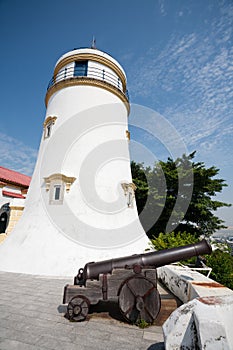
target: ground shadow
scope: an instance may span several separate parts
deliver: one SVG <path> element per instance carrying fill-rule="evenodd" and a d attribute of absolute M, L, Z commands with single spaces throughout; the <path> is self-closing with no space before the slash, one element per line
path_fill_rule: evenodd
<path fill-rule="evenodd" d="M 165 350 L 165 347 L 164 342 L 160 342 L 155 344 L 154 344 L 150 346 L 147 350 Z"/>
<path fill-rule="evenodd" d="M 97 304 L 91 304 L 87 318 L 87 320 L 93 317 L 97 317 L 113 319 L 118 320 L 116 321 L 126 322 L 126 321 L 121 313 L 117 302 L 115 301 L 104 301 L 100 300 Z M 68 318 L 67 311 L 67 306 L 65 305 L 59 305 L 57 309 L 59 313 L 63 313 L 65 318 Z"/>
<path fill-rule="evenodd" d="M 104 301 L 100 300 L 97 304 L 93 305 L 92 304 L 89 311 L 89 315 L 95 314 L 97 318 L 99 316 L 107 318 L 112 318 L 119 321 L 123 322 L 127 322 L 126 321 L 121 313 L 117 302 L 115 301 Z"/>

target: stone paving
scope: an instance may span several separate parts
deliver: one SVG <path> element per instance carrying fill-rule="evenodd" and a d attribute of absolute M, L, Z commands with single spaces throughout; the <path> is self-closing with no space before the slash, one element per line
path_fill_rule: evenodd
<path fill-rule="evenodd" d="M 127 324 L 116 317 L 92 311 L 86 321 L 80 323 L 70 322 L 64 317 L 65 308 L 62 304 L 63 288 L 67 283 L 72 284 L 72 278 L 61 278 L 45 277 L 3 272 L 0 272 L 0 350 L 45 350 L 49 349 L 64 350 L 100 350 L 104 349 L 113 350 L 164 350 L 164 343 L 162 329 L 160 326 L 153 326 L 143 329 Z"/>

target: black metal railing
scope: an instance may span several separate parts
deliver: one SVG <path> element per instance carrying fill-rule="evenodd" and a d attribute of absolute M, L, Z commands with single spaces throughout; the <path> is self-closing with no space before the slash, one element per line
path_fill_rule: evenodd
<path fill-rule="evenodd" d="M 86 78 L 95 79 L 103 81 L 112 85 L 121 91 L 127 98 L 129 100 L 128 90 L 124 91 L 123 92 L 123 87 L 121 79 L 112 73 L 101 68 L 90 66 L 88 65 L 87 70 L 83 67 L 73 67 L 65 68 L 59 71 L 59 72 L 54 79 L 54 76 L 49 82 L 47 89 L 47 91 L 54 85 L 59 82 L 68 79 L 73 79 Z"/>

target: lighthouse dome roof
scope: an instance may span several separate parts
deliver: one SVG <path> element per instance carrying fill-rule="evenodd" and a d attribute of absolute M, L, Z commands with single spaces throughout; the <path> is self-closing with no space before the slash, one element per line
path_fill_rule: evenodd
<path fill-rule="evenodd" d="M 60 57 L 56 63 L 56 66 L 62 61 L 70 56 L 75 56 L 85 54 L 89 54 L 98 56 L 100 58 L 102 57 L 110 61 L 120 68 L 126 79 L 126 75 L 123 68 L 122 67 L 114 58 L 105 52 L 99 50 L 94 48 L 77 48 L 66 53 Z"/>

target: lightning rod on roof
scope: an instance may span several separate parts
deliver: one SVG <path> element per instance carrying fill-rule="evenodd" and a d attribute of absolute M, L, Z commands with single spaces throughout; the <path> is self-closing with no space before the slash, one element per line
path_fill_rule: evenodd
<path fill-rule="evenodd" d="M 92 49 L 96 49 L 96 40 L 94 36 L 93 37 L 91 47 Z"/>

